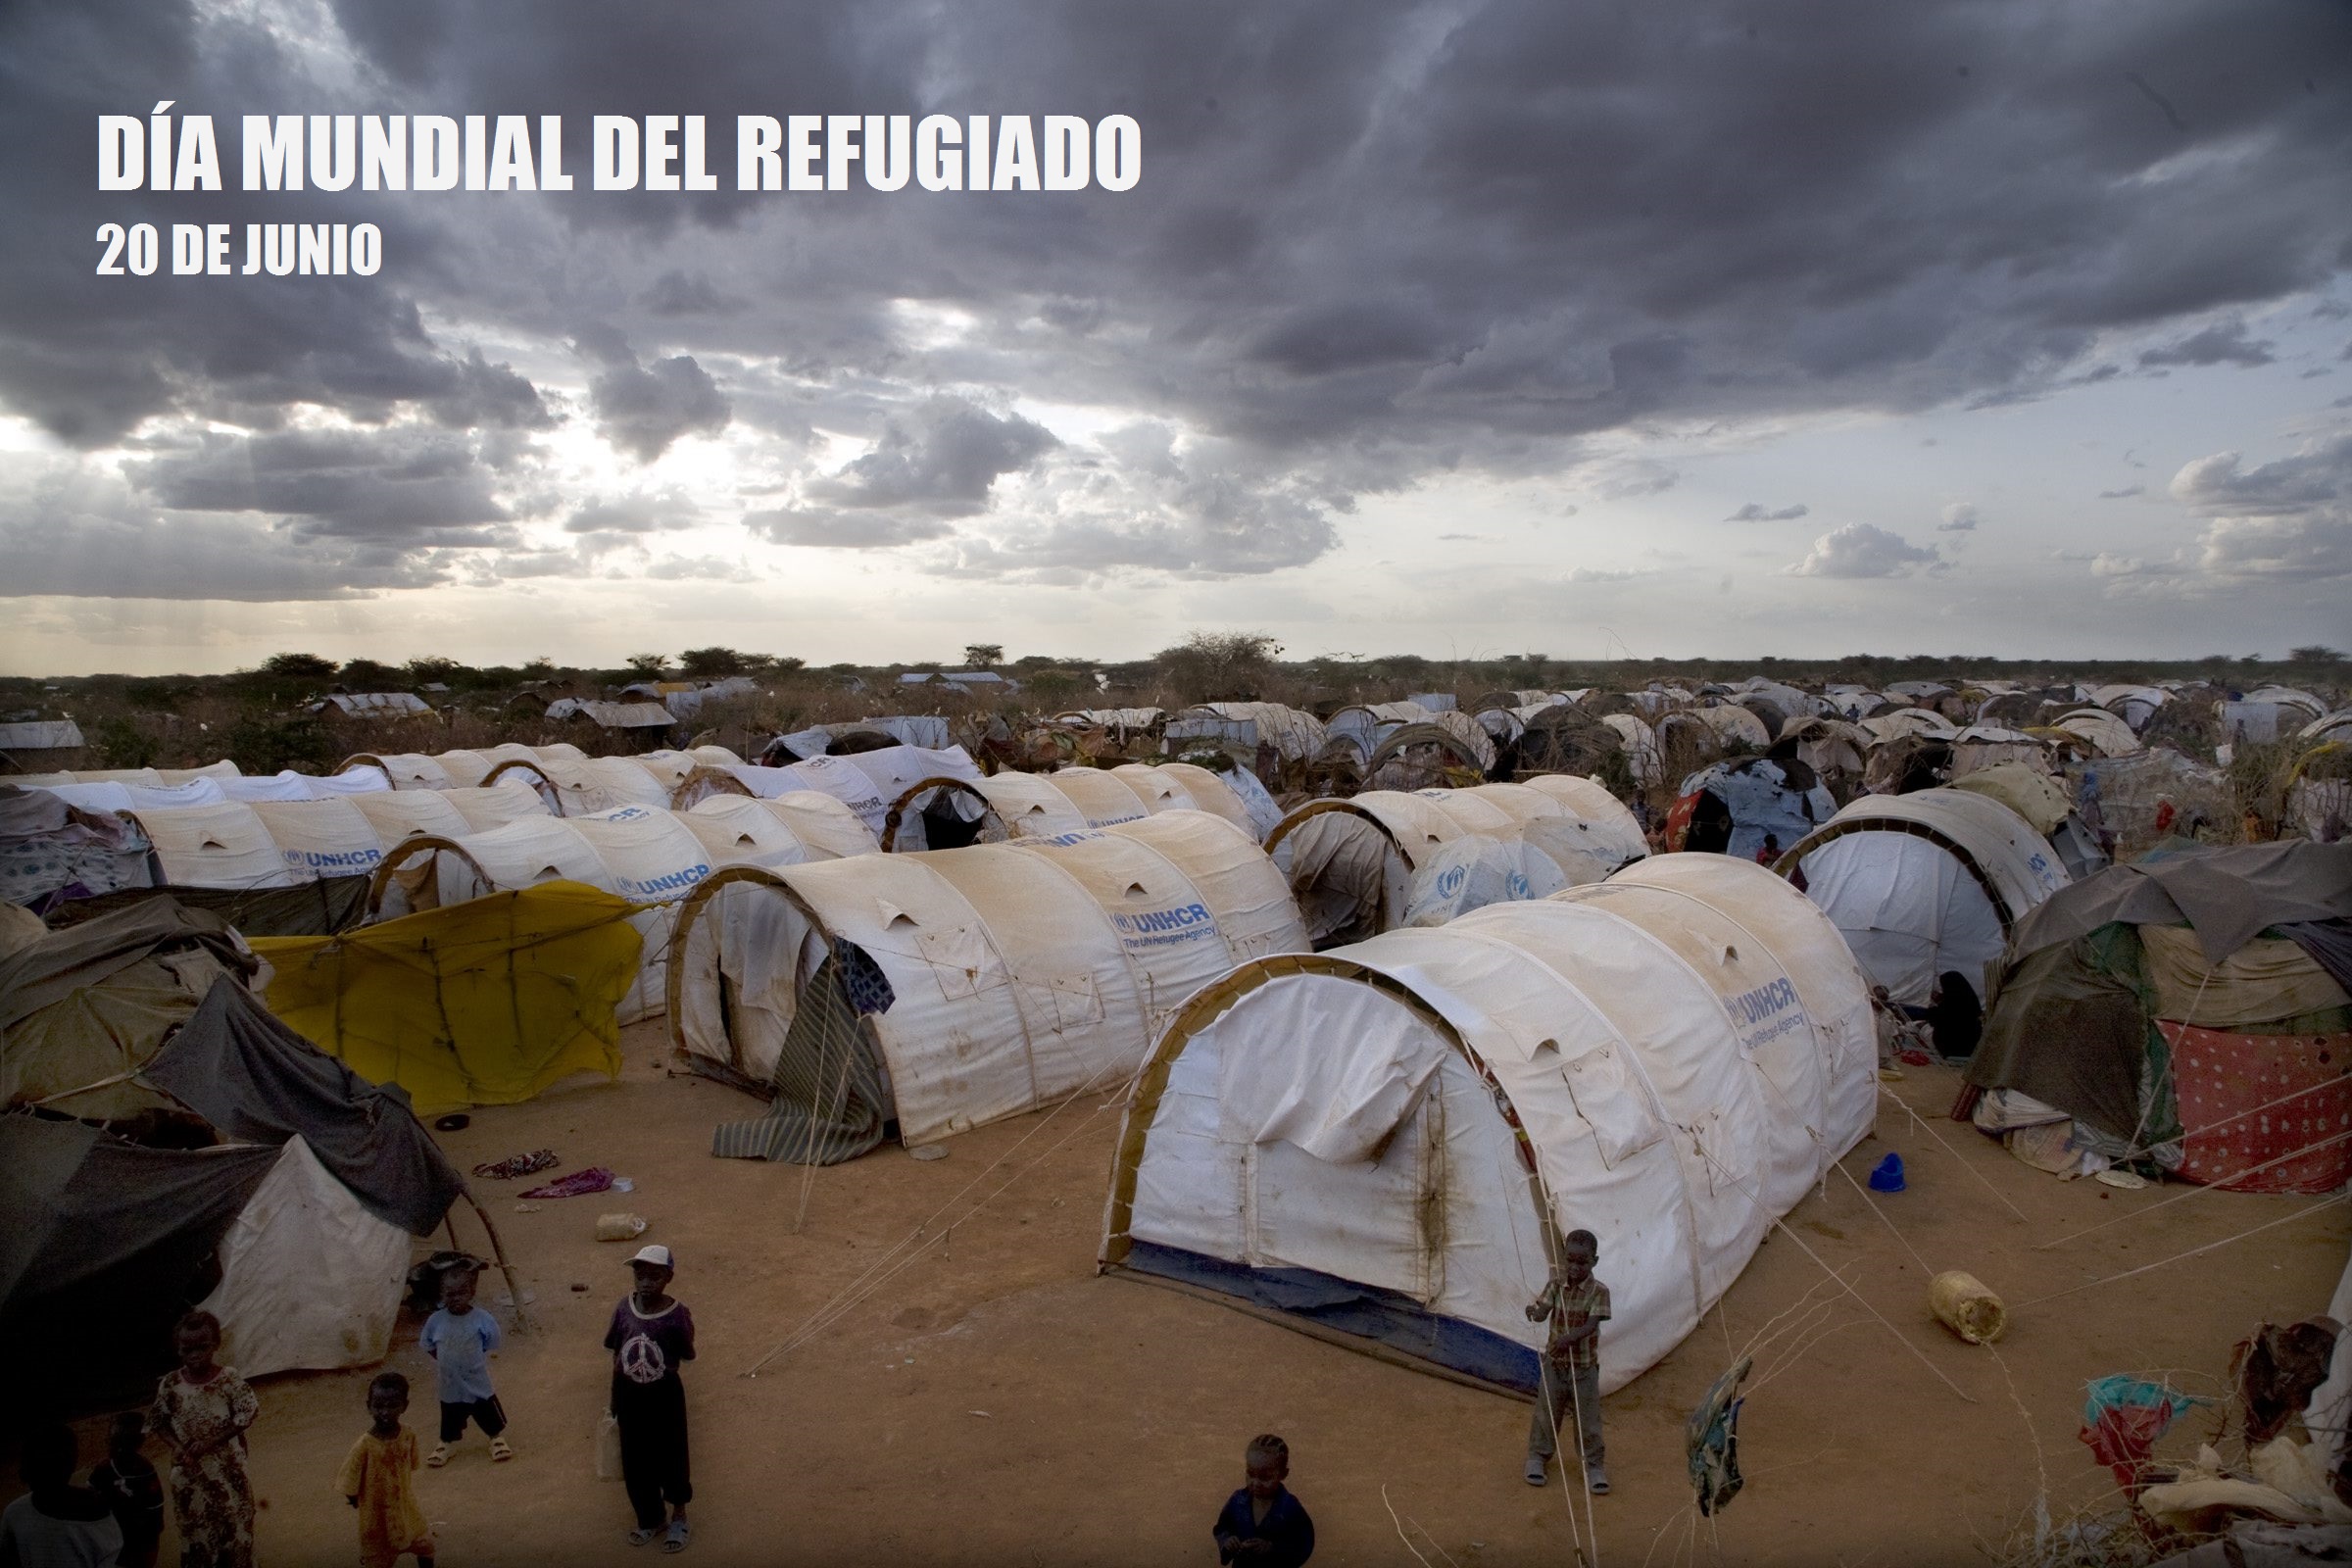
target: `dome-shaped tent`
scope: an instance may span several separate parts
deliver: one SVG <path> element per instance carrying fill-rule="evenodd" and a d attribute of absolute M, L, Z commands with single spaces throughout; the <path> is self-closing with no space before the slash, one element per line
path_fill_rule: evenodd
<path fill-rule="evenodd" d="M 1869 1130 L 1875 1099 L 1875 1051 L 1862 976 L 1819 913 L 1757 868 L 1719 858 L 1669 858 L 1548 901 L 1492 906 L 1442 928 L 1395 931 L 1342 950 L 1248 962 L 1192 1001 L 1160 1039 L 1131 1100 L 1115 1162 L 1102 1264 L 1222 1294 L 1498 1387 L 1533 1390 L 1542 1329 L 1525 1318 L 1562 1233 L 1594 1231 L 1616 1312 L 1599 1345 L 1603 1390 L 1623 1386 L 1685 1339 L 1739 1275 L 1773 1222 Z"/>
<path fill-rule="evenodd" d="M 2000 959 L 2009 930 L 2030 910 L 2071 880 L 2055 853 L 2025 818 L 1989 795 L 1954 789 L 1935 789 L 1898 796 L 1869 796 L 1858 799 L 1781 857 L 1774 869 L 1795 878 L 1844 936 L 1865 972 L 1898 1004 L 1928 1006 L 1941 976 L 1957 972 L 1983 1001 Z"/>
<path fill-rule="evenodd" d="M 719 873 L 685 904 L 670 963 L 673 1043 L 686 1063 L 727 1079 L 776 1087 L 778 1113 L 798 1113 L 793 1138 L 752 1122 L 719 1152 L 833 1160 L 871 1149 L 890 1118 L 909 1145 L 932 1141 L 1082 1090 L 1124 1082 L 1166 1018 L 1199 988 L 1246 957 L 1305 950 L 1297 911 L 1270 861 L 1245 834 L 1203 811 L 1175 811 L 1058 841 L 1021 841 L 933 853 Z"/>
<path fill-rule="evenodd" d="M 1529 784 L 1483 785 L 1463 790 L 1369 791 L 1345 800 L 1313 801 L 1287 815 L 1266 843 L 1290 882 L 1308 931 L 1318 948 L 1352 941 L 1408 923 L 1418 904 L 1416 882 L 1445 858 L 1467 879 L 1474 867 L 1458 863 L 1460 853 L 1478 852 L 1493 861 L 1497 888 L 1508 889 L 1514 871 L 1523 879 L 1514 891 L 1496 896 L 1533 897 L 1549 890 L 1535 887 L 1510 847 L 1523 844 L 1542 852 L 1567 883 L 1595 880 L 1642 851 L 1642 839 L 1622 806 L 1590 781 L 1549 774 Z M 1446 857 L 1449 845 L 1472 839 L 1469 850 Z"/>

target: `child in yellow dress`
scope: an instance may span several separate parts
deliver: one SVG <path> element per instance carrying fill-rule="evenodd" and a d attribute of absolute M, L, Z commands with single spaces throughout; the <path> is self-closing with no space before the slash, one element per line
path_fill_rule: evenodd
<path fill-rule="evenodd" d="M 412 1478 L 419 1463 L 417 1438 L 400 1421 L 409 1404 L 409 1387 L 404 1375 L 389 1372 L 378 1375 L 368 1387 L 367 1405 L 373 1420 L 370 1429 L 359 1439 L 340 1469 L 335 1485 L 359 1515 L 362 1568 L 391 1568 L 402 1554 L 414 1554 L 419 1568 L 433 1568 L 435 1544 L 415 1496 Z"/>

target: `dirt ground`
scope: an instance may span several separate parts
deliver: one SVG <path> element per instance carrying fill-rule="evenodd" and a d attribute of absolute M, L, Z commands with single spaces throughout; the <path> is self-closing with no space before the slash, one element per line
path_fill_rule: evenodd
<path fill-rule="evenodd" d="M 1118 1104 L 1094 1097 L 959 1137 L 931 1162 L 894 1147 L 827 1171 L 710 1158 L 710 1126 L 759 1109 L 730 1089 L 662 1071 L 658 1029 L 630 1030 L 624 1080 L 482 1111 L 444 1144 L 461 1167 L 540 1147 L 633 1177 L 636 1192 L 538 1203 L 522 1213 L 508 1184 L 478 1181 L 531 1299 L 496 1369 L 518 1458 L 494 1468 L 477 1434 L 419 1485 L 447 1565 L 634 1562 L 621 1487 L 594 1477 L 594 1435 L 610 1368 L 599 1343 L 631 1249 L 592 1240 L 599 1211 L 631 1208 L 680 1256 L 675 1292 L 696 1312 L 701 1357 L 687 1369 L 697 1494 L 691 1560 L 714 1564 L 1213 1562 L 1209 1529 L 1255 1432 L 1283 1433 L 1293 1452 L 1292 1485 L 1318 1524 L 1318 1563 L 1575 1564 L 1586 1563 L 1927 1563 L 1989 1561 L 2046 1490 L 2051 1516 L 2114 1501 L 2113 1487 L 2077 1439 L 2084 1381 L 2113 1372 L 2167 1375 L 2188 1392 L 2219 1392 L 2233 1342 L 2261 1323 L 2323 1311 L 2346 1260 L 2347 1210 L 2334 1206 L 2193 1258 L 2037 1304 L 2035 1300 L 2310 1208 L 2317 1200 L 2058 1182 L 1943 1116 L 1956 1085 L 1950 1073 L 1914 1068 L 1882 1108 L 1878 1133 L 1844 1161 L 1857 1180 L 1890 1149 L 1904 1154 L 1911 1186 L 1871 1207 L 1837 1175 L 1791 1214 L 1698 1334 L 1605 1405 L 1613 1494 L 1591 1504 L 1520 1479 L 1527 1405 L 1366 1357 L 1200 1299 L 1093 1272 Z M 361 1428 L 367 1371 L 267 1379 L 252 1446 L 265 1563 L 348 1561 L 354 1528 L 330 1482 Z M 1747 1489 L 1713 1522 L 1696 1518 L 1684 1463 L 1684 1417 L 1738 1348 L 1772 1328 L 1786 1331 L 1761 1348 L 1740 1433 Z M 1960 1344 L 1929 1316 L 1926 1272 L 1970 1269 L 2013 1305 L 1999 1353 Z M 429 1392 L 431 1371 L 404 1321 L 389 1364 Z M 891 1250 L 928 1216 L 960 1217 L 943 1246 Z M 839 1314 L 751 1378 L 745 1371 L 837 1301 Z M 2184 1451 L 2213 1427 L 2205 1413 L 2180 1422 L 2163 1449 Z M 910 1259 L 849 1301 L 840 1298 L 879 1264 Z M 2036 1245 L 2120 1219 L 2055 1249 Z"/>

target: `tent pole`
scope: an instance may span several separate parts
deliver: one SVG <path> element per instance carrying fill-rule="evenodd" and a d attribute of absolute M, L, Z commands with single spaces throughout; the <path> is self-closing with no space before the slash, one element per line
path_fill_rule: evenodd
<path fill-rule="evenodd" d="M 465 1195 L 483 1225 L 491 1247 L 494 1258 L 507 1281 L 513 1298 L 517 1327 L 527 1329 L 529 1325 L 525 1314 L 522 1289 L 513 1272 L 512 1266 L 503 1249 L 503 1244 L 487 1211 L 469 1190 Z"/>

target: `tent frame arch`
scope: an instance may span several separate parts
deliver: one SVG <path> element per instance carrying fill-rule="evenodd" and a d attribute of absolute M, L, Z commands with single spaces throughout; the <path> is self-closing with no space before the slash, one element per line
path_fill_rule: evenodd
<path fill-rule="evenodd" d="M 1927 841 L 1951 856 L 1971 876 L 1987 897 L 2006 942 L 2021 914 L 2011 910 L 2009 901 L 1972 854 L 1949 835 L 1930 824 L 1910 817 L 1871 815 L 1827 822 L 1783 854 L 1771 867 L 1774 873 L 1791 881 L 1802 858 L 1828 843 L 1854 832 L 1898 832 Z"/>

